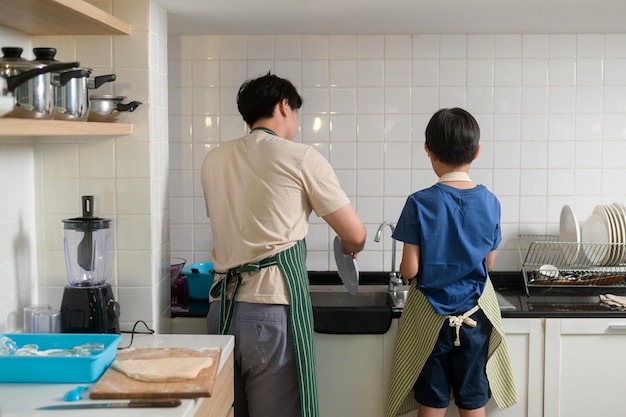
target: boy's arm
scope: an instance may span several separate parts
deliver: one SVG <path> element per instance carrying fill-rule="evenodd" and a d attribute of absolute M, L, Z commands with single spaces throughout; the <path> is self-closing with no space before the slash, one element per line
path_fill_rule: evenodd
<path fill-rule="evenodd" d="M 490 271 L 492 270 L 495 260 L 496 254 L 496 250 L 491 250 L 493 251 L 489 252 L 486 258 L 487 270 Z"/>
<path fill-rule="evenodd" d="M 405 284 L 408 284 L 410 280 L 416 277 L 419 270 L 420 247 L 415 245 L 404 242 L 403 245 L 402 259 L 400 265 L 399 270 Z"/>

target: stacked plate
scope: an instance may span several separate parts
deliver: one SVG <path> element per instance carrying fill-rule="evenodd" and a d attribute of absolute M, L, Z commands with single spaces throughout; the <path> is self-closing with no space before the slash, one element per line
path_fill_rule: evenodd
<path fill-rule="evenodd" d="M 619 203 L 614 203 L 610 205 L 599 205 L 594 208 L 592 215 L 588 217 L 583 226 L 581 238 L 583 243 L 582 248 L 588 260 L 595 265 L 617 265 L 626 262 L 626 219 L 626 205 Z"/>
<path fill-rule="evenodd" d="M 562 208 L 560 219 L 560 226 L 559 241 L 564 242 L 572 242 L 577 243 L 572 245 L 564 245 L 562 248 L 564 260 L 565 264 L 571 264 L 575 263 L 579 255 L 581 238 L 581 230 L 578 222 L 576 216 L 570 206 L 566 205 Z"/>

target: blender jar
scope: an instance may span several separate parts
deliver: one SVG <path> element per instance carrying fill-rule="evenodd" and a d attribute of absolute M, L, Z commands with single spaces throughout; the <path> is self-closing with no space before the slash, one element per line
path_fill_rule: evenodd
<path fill-rule="evenodd" d="M 93 287 L 105 285 L 106 275 L 107 246 L 110 235 L 110 220 L 93 216 L 93 196 L 82 196 L 83 216 L 63 220 L 63 238 L 66 267 L 70 287 Z"/>

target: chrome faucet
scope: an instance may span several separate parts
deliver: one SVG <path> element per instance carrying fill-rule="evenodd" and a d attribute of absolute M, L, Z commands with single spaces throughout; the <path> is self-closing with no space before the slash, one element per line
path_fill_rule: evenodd
<path fill-rule="evenodd" d="M 396 269 L 396 240 L 392 238 L 392 248 L 391 269 L 389 275 L 388 291 L 395 296 L 397 287 L 403 284 L 403 282 L 400 273 Z M 375 235 L 374 240 L 376 242 L 380 242 L 383 230 L 387 225 L 391 230 L 392 234 L 394 233 L 395 227 L 393 223 L 386 220 L 379 227 Z"/>

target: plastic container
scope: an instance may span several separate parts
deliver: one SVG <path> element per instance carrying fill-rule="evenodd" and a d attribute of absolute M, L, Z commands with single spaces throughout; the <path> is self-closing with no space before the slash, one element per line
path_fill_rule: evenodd
<path fill-rule="evenodd" d="M 209 300 L 209 291 L 214 281 L 213 268 L 213 264 L 210 262 L 197 262 L 187 265 L 183 271 L 183 273 L 186 277 L 189 295 L 192 299 L 203 300 Z"/>
<path fill-rule="evenodd" d="M 6 336 L 16 342 L 18 348 L 31 344 L 37 344 L 40 351 L 51 349 L 69 349 L 87 343 L 104 343 L 104 350 L 88 356 L 63 356 L 59 357 L 49 356 L 0 356 L 0 382 L 53 383 L 88 383 L 97 381 L 117 355 L 117 347 L 122 337 L 117 334 L 35 334 L 19 333 L 17 334 L 0 334 L 0 337 Z"/>

